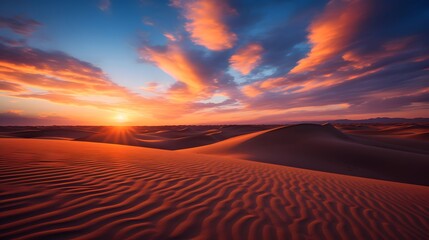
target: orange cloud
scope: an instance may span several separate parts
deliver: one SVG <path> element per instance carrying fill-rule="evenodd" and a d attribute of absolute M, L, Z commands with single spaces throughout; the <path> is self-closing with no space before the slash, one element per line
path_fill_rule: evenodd
<path fill-rule="evenodd" d="M 152 93 L 156 93 L 160 85 L 159 83 L 155 82 L 149 82 L 145 85 L 147 86 L 143 86 L 140 88 L 144 91 L 146 91 Z"/>
<path fill-rule="evenodd" d="M 255 97 L 265 92 L 266 91 L 283 91 L 293 86 L 283 84 L 286 80 L 286 78 L 282 77 L 278 77 L 276 78 L 269 78 L 259 82 L 255 82 L 244 86 L 242 90 L 245 95 L 249 97 Z"/>
<path fill-rule="evenodd" d="M 79 66 L 73 66 L 74 62 L 69 62 L 69 64 L 62 69 L 58 69 L 45 62 L 42 67 L 27 63 L 16 64 L 12 62 L 0 61 L 0 78 L 7 80 L 10 83 L 14 83 L 20 85 L 24 85 L 44 89 L 54 90 L 64 92 L 83 92 L 97 94 L 99 93 L 104 94 L 107 92 L 116 93 L 123 93 L 124 89 L 111 82 L 105 77 L 101 71 L 86 69 L 79 69 L 79 71 L 73 70 Z"/>
<path fill-rule="evenodd" d="M 23 98 L 27 98 L 42 99 L 57 103 L 68 104 L 70 104 L 82 106 L 94 106 L 106 109 L 113 109 L 118 108 L 120 107 L 116 104 L 110 104 L 105 102 L 99 101 L 84 100 L 77 98 L 80 96 L 76 95 L 59 94 L 53 93 L 41 93 L 43 94 L 37 93 L 30 93 L 26 94 L 22 94 L 14 95 L 16 97 Z"/>
<path fill-rule="evenodd" d="M 243 86 L 241 90 L 246 96 L 251 97 L 255 97 L 265 92 L 278 92 L 286 94 L 296 93 L 300 93 L 308 91 L 319 88 L 328 87 L 333 85 L 343 80 L 341 77 L 334 77 L 329 75 L 327 76 L 320 76 L 319 78 L 311 79 L 306 81 L 298 82 L 288 82 L 288 78 L 284 77 L 269 78 L 262 81 L 256 82 Z"/>
<path fill-rule="evenodd" d="M 230 31 L 224 20 L 229 15 L 235 13 L 235 10 L 228 6 L 226 2 L 222 0 L 196 0 L 192 1 L 174 1 L 173 5 L 184 9 L 184 16 L 188 21 L 185 26 L 186 30 L 191 34 L 191 39 L 197 44 L 204 46 L 210 50 L 217 51 L 228 49 L 234 46 L 237 39 L 237 35 Z"/>
<path fill-rule="evenodd" d="M 204 90 L 205 86 L 202 75 L 192 61 L 188 57 L 184 51 L 177 45 L 169 45 L 164 48 L 158 48 L 146 47 L 140 50 L 140 55 L 145 59 L 157 65 L 158 67 L 181 83 L 185 84 L 186 90 L 188 90 L 188 95 L 190 93 L 196 95 L 200 94 Z M 183 88 L 180 90 L 184 90 Z"/>
<path fill-rule="evenodd" d="M 175 42 L 173 41 L 177 41 L 177 39 L 173 34 L 169 33 L 164 33 L 163 35 L 170 41 Z"/>
<path fill-rule="evenodd" d="M 21 92 L 26 90 L 19 84 L 14 83 L 5 81 L 0 81 L 0 91 L 20 92 Z"/>
<path fill-rule="evenodd" d="M 328 5 L 324 13 L 315 21 L 310 26 L 309 31 L 308 40 L 312 47 L 306 58 L 300 60 L 296 66 L 291 70 L 291 73 L 299 73 L 313 70 L 320 64 L 334 56 L 344 49 L 352 42 L 356 29 L 358 29 L 368 13 L 368 3 L 365 1 L 354 0 L 348 1 L 343 1 L 331 0 Z"/>
<path fill-rule="evenodd" d="M 251 97 L 255 97 L 263 93 L 263 91 L 256 86 L 254 85 L 247 85 L 242 87 L 242 91 L 246 96 Z"/>
<path fill-rule="evenodd" d="M 260 64 L 261 56 L 263 49 L 261 45 L 256 43 L 252 43 L 240 49 L 233 55 L 231 57 L 229 60 L 230 63 L 232 68 L 233 68 L 242 74 L 245 75 L 249 74 L 252 70 Z"/>

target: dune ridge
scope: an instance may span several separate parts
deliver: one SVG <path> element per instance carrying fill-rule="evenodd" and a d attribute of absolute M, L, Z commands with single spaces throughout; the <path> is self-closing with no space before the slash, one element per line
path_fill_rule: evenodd
<path fill-rule="evenodd" d="M 29 127 L 16 127 L 0 126 L 0 138 L 35 138 L 98 142 L 137 146 L 173 150 L 194 147 L 213 143 L 235 136 L 243 134 L 262 130 L 272 128 L 272 126 L 266 125 L 258 125 L 222 126 L 135 126 L 131 127 L 123 126 L 51 126 Z"/>
<path fill-rule="evenodd" d="M 201 155 L 191 153 L 96 143 L 52 140 L 18 139 L 0 139 L 0 223 L 0 239 L 7 239 L 161 239 L 429 239 L 429 213 L 429 187 L 355 177 L 242 160 L 229 157 Z"/>
<path fill-rule="evenodd" d="M 429 185 L 427 174 L 429 167 L 429 158 L 428 153 L 421 150 L 409 148 L 405 149 L 395 145 L 382 143 L 376 144 L 367 140 L 358 139 L 344 133 L 329 124 L 322 125 L 312 124 L 299 124 L 290 126 L 285 126 L 243 135 L 235 137 L 209 145 L 186 149 L 179 151 L 222 156 L 234 156 L 238 158 L 262 162 L 322 171 L 401 182 L 425 185 Z"/>

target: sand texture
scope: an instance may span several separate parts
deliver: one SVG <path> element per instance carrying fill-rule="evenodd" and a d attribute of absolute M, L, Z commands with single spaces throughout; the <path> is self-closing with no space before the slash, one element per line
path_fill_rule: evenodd
<path fill-rule="evenodd" d="M 140 128 L 76 127 L 16 128 L 1 128 L 0 152 L 0 239 L 249 239 L 422 239 L 429 239 L 429 154 L 428 141 L 421 137 L 427 132 L 423 127 L 414 128 L 401 126 L 342 126 L 303 124 L 290 126 L 211 126 Z M 150 148 L 141 146 L 141 140 L 155 142 Z"/>

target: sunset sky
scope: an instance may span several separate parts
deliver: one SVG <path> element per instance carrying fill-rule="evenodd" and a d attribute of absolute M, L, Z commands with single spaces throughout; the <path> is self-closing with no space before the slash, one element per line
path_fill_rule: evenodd
<path fill-rule="evenodd" d="M 226 0 L 175 0 L 171 1 L 149 0 L 56 1 L 42 0 L 1 0 L 0 5 L 0 125 L 41 125 L 64 124 L 107 125 L 125 124 L 131 125 L 258 123 L 338 119 L 359 119 L 377 117 L 429 117 L 429 0 L 329 0 L 272 1 Z"/>

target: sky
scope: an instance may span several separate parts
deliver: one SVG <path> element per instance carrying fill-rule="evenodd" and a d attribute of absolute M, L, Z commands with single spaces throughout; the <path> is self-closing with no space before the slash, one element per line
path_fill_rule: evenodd
<path fill-rule="evenodd" d="M 401 0 L 209 0 L 67 0 L 63 1 L 43 0 L 2 0 L 0 4 L 0 125 L 154 125 L 213 124 L 260 124 L 337 119 L 361 119 L 377 117 L 429 117 L 429 0 Z"/>

